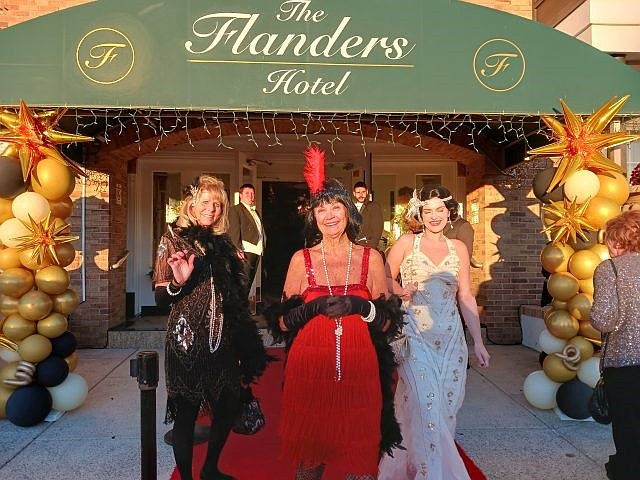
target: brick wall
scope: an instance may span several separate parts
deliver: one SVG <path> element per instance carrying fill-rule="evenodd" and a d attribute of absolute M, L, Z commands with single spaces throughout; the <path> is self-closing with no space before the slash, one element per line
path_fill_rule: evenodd
<path fill-rule="evenodd" d="M 25 21 L 34 18 L 85 3 L 90 3 L 86 0 L 31 0 L 27 1 L 11 0 L 0 0 L 0 28 L 8 27 Z"/>
<path fill-rule="evenodd" d="M 74 6 L 90 2 L 86 0 L 32 0 L 25 2 L 14 0 L 0 0 L 0 28 L 4 28 L 40 16 Z M 529 19 L 533 19 L 533 13 L 532 0 L 462 0 L 475 4 L 521 16 Z"/>
<path fill-rule="evenodd" d="M 82 181 L 78 180 L 72 199 L 74 203 L 74 211 L 70 220 L 73 234 L 82 237 L 74 243 L 77 253 L 76 261 L 67 268 L 71 271 L 72 287 L 84 300 L 70 316 L 69 328 L 76 336 L 81 346 L 102 347 L 106 345 L 108 329 L 125 321 L 125 293 L 126 287 L 125 268 L 111 270 L 109 266 L 114 264 L 126 249 L 126 207 L 127 203 L 126 178 L 127 174 L 126 163 L 114 160 L 104 160 L 98 165 L 89 164 L 84 194 Z"/>
<path fill-rule="evenodd" d="M 529 19 L 533 19 L 533 11 L 532 0 L 461 0 L 470 3 L 502 11 Z"/>

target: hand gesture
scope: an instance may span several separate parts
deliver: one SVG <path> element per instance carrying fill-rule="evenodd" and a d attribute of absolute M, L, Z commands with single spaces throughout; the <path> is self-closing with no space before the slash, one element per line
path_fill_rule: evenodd
<path fill-rule="evenodd" d="M 407 285 L 402 288 L 402 292 L 398 296 L 404 301 L 406 301 L 411 300 L 414 295 L 417 291 L 418 287 L 418 283 L 416 282 L 408 282 Z"/>
<path fill-rule="evenodd" d="M 488 368 L 489 364 L 490 355 L 486 349 L 483 343 L 476 343 L 474 346 L 474 353 L 478 362 L 478 366 L 482 368 Z"/>
<path fill-rule="evenodd" d="M 188 250 L 183 250 L 181 251 L 177 251 L 172 255 L 171 255 L 167 261 L 172 270 L 175 282 L 179 285 L 183 285 L 189 278 L 194 268 L 195 253 L 188 256 Z"/>

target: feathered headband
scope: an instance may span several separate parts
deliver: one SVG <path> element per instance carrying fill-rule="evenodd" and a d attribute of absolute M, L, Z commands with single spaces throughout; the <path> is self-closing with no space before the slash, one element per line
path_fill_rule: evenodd
<path fill-rule="evenodd" d="M 327 201 L 332 198 L 340 197 L 346 206 L 350 200 L 350 196 L 345 187 L 335 178 L 325 179 L 325 152 L 316 145 L 312 144 L 305 150 L 304 154 L 306 161 L 303 174 L 313 199 L 316 201 Z"/>
<path fill-rule="evenodd" d="M 409 201 L 407 205 L 407 211 L 405 217 L 406 219 L 417 218 L 419 215 L 419 209 L 427 205 L 429 201 L 430 201 L 436 198 L 445 202 L 451 200 L 452 196 L 450 195 L 444 198 L 436 197 L 432 197 L 428 199 L 421 201 L 418 197 L 418 190 L 414 189 L 412 197 Z"/>

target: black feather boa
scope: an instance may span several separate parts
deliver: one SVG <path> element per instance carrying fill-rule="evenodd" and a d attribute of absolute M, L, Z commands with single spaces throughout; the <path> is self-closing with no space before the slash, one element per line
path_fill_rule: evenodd
<path fill-rule="evenodd" d="M 401 444 L 402 437 L 399 425 L 396 418 L 393 400 L 394 396 L 394 372 L 397 366 L 389 342 L 399 331 L 403 324 L 403 312 L 400 307 L 401 301 L 395 294 L 388 298 L 380 297 L 373 301 L 378 311 L 390 322 L 386 331 L 382 332 L 372 326 L 369 327 L 369 333 L 376 351 L 378 362 L 383 404 L 381 415 L 381 440 L 380 451 L 381 455 L 386 453 L 391 456 L 394 448 L 404 449 Z M 284 341 L 286 351 L 288 351 L 298 331 L 283 331 L 280 327 L 279 318 L 284 315 L 290 310 L 302 304 L 303 300 L 301 296 L 296 295 L 282 301 L 273 303 L 267 307 L 264 313 L 269 330 L 276 344 Z"/>
<path fill-rule="evenodd" d="M 246 293 L 247 278 L 243 268 L 242 260 L 238 256 L 238 251 L 227 234 L 214 235 L 210 229 L 198 226 L 192 226 L 185 228 L 173 230 L 191 245 L 199 245 L 204 252 L 204 256 L 195 258 L 194 267 L 194 273 L 191 277 L 197 280 L 210 264 L 216 287 L 222 293 L 225 324 L 230 327 L 233 347 L 240 362 L 241 380 L 245 385 L 255 382 L 260 375 L 265 371 L 267 364 L 276 358 L 267 354 L 256 324 L 248 311 L 248 299 Z M 190 288 L 188 283 L 185 287 Z"/>

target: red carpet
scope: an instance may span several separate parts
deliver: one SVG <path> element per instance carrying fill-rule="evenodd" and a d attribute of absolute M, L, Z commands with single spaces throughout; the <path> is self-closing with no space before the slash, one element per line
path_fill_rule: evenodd
<path fill-rule="evenodd" d="M 273 348 L 268 352 L 282 360 L 271 364 L 258 385 L 254 387 L 254 393 L 260 400 L 267 422 L 263 430 L 252 436 L 237 435 L 232 433 L 223 453 L 221 464 L 221 469 L 226 473 L 233 475 L 239 480 L 289 480 L 294 478 L 294 469 L 285 465 L 280 465 L 277 460 L 278 448 L 277 427 L 279 422 L 281 382 L 282 382 L 284 351 L 280 349 Z M 197 480 L 206 454 L 206 443 L 194 446 L 194 462 L 193 477 Z M 458 445 L 459 450 L 472 480 L 486 480 L 485 476 Z M 344 475 L 328 466 L 322 480 L 342 480 Z M 179 473 L 175 469 L 170 480 L 180 480 Z"/>

